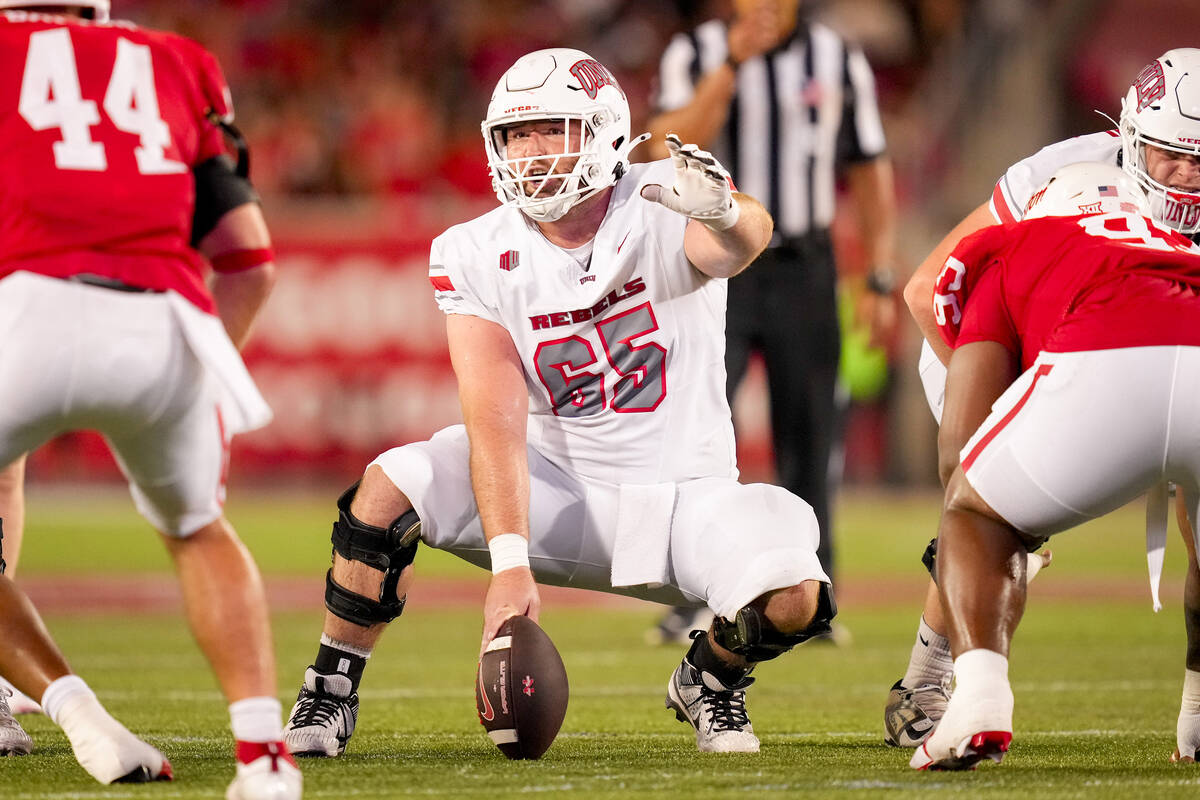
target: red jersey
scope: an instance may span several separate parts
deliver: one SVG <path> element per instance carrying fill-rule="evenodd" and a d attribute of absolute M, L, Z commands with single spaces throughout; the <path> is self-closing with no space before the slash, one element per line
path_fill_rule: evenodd
<path fill-rule="evenodd" d="M 16 11 L 0 13 L 0 226 L 0 278 L 20 269 L 60 278 L 87 272 L 148 289 L 175 290 L 209 313 L 215 306 L 205 284 L 202 258 L 189 244 L 195 195 L 192 167 L 224 152 L 222 132 L 208 117 L 210 110 L 226 120 L 232 117 L 228 89 L 216 60 L 194 41 L 171 34 L 143 29 L 126 22 L 97 23 L 65 17 Z"/>
<path fill-rule="evenodd" d="M 1200 345 L 1200 248 L 1182 235 L 1137 215 L 1113 213 L 1070 217 L 1049 217 L 989 227 L 962 239 L 938 276 L 934 292 L 935 315 L 942 337 L 951 348 L 974 341 L 997 341 L 1019 358 L 1023 370 L 1032 364 L 1040 351 L 1063 352 L 1163 345 Z"/>

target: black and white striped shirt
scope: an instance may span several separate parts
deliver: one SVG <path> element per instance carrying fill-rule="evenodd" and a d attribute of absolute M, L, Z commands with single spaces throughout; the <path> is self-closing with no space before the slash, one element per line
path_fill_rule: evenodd
<path fill-rule="evenodd" d="M 835 168 L 839 162 L 869 161 L 883 154 L 886 144 L 876 100 L 872 70 L 862 53 L 824 25 L 801 22 L 791 37 L 769 53 L 743 61 L 737 70 L 737 88 L 724 131 L 710 149 L 731 172 L 739 189 L 764 203 L 775 219 L 777 231 L 786 237 L 829 228 L 833 221 L 835 201 Z M 658 111 L 671 111 L 689 104 L 700 77 L 721 66 L 728 56 L 727 23 L 713 19 L 688 32 L 675 35 L 659 63 Z"/>

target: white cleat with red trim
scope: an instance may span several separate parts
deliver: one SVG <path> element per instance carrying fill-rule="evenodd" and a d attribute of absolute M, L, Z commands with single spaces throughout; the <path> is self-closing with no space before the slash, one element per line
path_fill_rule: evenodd
<path fill-rule="evenodd" d="M 960 685 L 951 698 L 944 716 L 929 736 L 916 750 L 910 761 L 910 766 L 919 770 L 973 770 L 982 760 L 989 759 L 999 763 L 1009 749 L 1012 738 L 1013 695 L 1006 679 L 1001 682 L 991 681 L 987 691 L 965 691 Z"/>
<path fill-rule="evenodd" d="M 237 741 L 237 774 L 226 793 L 226 800 L 300 800 L 302 793 L 302 775 L 295 761 L 282 741 L 262 743 Z"/>
<path fill-rule="evenodd" d="M 929 739 L 919 747 L 910 761 L 910 766 L 919 770 L 942 771 L 974 770 L 981 760 L 990 759 L 999 764 L 1008 750 L 1012 739 L 1011 731 L 982 731 L 963 740 L 947 754 L 937 759 L 929 752 Z"/>

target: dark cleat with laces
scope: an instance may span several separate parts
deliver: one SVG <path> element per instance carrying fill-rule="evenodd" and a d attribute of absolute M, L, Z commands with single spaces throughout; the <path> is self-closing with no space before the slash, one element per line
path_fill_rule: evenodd
<path fill-rule="evenodd" d="M 712 674 L 695 668 L 684 658 L 671 677 L 667 689 L 666 708 L 675 710 L 677 719 L 690 724 L 696 731 L 697 748 L 702 752 L 758 752 L 761 747 L 754 733 L 745 706 L 745 689 L 755 681 L 747 676 L 733 686 L 726 686 Z"/>
<path fill-rule="evenodd" d="M 305 680 L 285 727 L 284 742 L 293 756 L 308 757 L 335 757 L 342 754 L 355 728 L 359 706 L 358 694 L 351 691 L 352 685 L 349 677 L 339 674 L 323 675 L 310 666 L 305 673 Z"/>

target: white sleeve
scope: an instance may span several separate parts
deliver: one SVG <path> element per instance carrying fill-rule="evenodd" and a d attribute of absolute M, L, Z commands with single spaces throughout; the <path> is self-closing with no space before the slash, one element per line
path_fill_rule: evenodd
<path fill-rule="evenodd" d="M 430 257 L 429 279 L 434 289 L 437 306 L 446 314 L 457 314 L 474 316 L 500 323 L 499 314 L 484 302 L 468 281 L 467 269 L 470 265 L 465 263 L 460 249 L 447 242 L 445 233 L 433 241 Z"/>
<path fill-rule="evenodd" d="M 1023 219 L 1026 207 L 1036 191 L 1041 188 L 1058 169 L 1066 165 L 1089 161 L 1115 164 L 1120 145 L 1120 139 L 1116 131 L 1103 131 L 1061 141 L 1043 148 L 1036 153 L 1011 166 L 1000 179 L 994 188 L 989 206 L 993 216 L 998 222 L 1013 222 Z"/>

